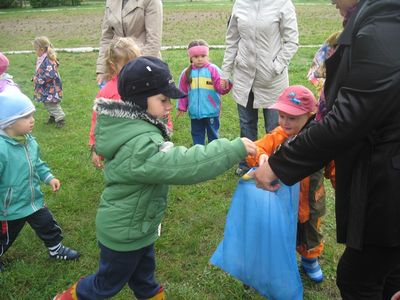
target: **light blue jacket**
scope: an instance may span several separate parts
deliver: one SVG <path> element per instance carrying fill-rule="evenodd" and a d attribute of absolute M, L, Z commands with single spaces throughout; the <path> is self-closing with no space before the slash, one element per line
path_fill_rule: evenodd
<path fill-rule="evenodd" d="M 54 178 L 47 164 L 40 159 L 39 147 L 35 139 L 30 135 L 26 135 L 26 143 L 20 143 L 14 139 L 8 136 L 2 131 L 0 131 L 0 220 L 16 220 L 28 216 L 44 207 L 44 202 L 43 195 L 40 189 L 40 181 L 45 182 L 47 184 Z"/>

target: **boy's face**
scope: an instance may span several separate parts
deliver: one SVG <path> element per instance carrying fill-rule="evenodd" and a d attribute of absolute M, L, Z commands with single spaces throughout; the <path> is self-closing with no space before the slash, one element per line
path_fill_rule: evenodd
<path fill-rule="evenodd" d="M 166 96 L 162 94 L 152 96 L 148 97 L 147 102 L 147 112 L 154 117 L 159 119 L 162 118 L 166 117 L 168 113 L 172 110 L 172 104 L 169 97 Z"/>
<path fill-rule="evenodd" d="M 18 119 L 17 121 L 6 128 L 4 130 L 9 136 L 13 137 L 22 136 L 25 134 L 31 133 L 33 129 L 35 121 L 34 116 L 33 118 L 33 113 L 30 114 L 24 117 Z"/>
<path fill-rule="evenodd" d="M 294 116 L 281 111 L 279 111 L 279 124 L 284 130 L 288 136 L 292 136 L 298 134 L 299 132 L 306 123 L 310 116 L 310 113 L 306 113 L 302 115 L 298 116 Z"/>
<path fill-rule="evenodd" d="M 195 68 L 202 68 L 208 61 L 208 56 L 204 55 L 194 55 L 196 56 L 192 56 L 191 59 L 192 63 L 197 67 Z"/>

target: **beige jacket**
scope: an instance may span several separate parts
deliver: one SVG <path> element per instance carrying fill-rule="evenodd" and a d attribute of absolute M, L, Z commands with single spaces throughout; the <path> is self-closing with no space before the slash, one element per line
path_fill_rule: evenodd
<path fill-rule="evenodd" d="M 233 97 L 239 105 L 246 106 L 250 90 L 254 92 L 254 108 L 265 108 L 274 103 L 284 88 L 288 86 L 288 65 L 298 48 L 298 32 L 296 14 L 294 6 L 290 0 L 236 0 L 234 4 L 231 17 L 226 36 L 226 48 L 222 68 L 222 79 L 229 79 L 233 74 Z"/>
<path fill-rule="evenodd" d="M 100 44 L 99 56 L 97 62 L 96 73 L 105 74 L 105 52 L 112 39 L 118 37 L 129 37 L 133 38 L 140 48 L 143 55 L 147 55 L 160 57 L 160 52 L 162 36 L 163 10 L 161 0 L 128 0 L 123 10 L 122 5 L 123 0 L 107 0 L 102 27 L 102 32 Z"/>

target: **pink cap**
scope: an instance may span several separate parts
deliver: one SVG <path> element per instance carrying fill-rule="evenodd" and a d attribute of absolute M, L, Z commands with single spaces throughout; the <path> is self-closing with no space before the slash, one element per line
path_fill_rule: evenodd
<path fill-rule="evenodd" d="M 191 59 L 193 56 L 197 56 L 202 55 L 208 56 L 209 52 L 209 47 L 202 45 L 198 45 L 200 46 L 194 46 L 188 49 L 188 54 Z"/>
<path fill-rule="evenodd" d="M 0 75 L 6 72 L 8 68 L 9 64 L 9 60 L 8 59 L 4 54 L 0 52 Z"/>
<path fill-rule="evenodd" d="M 285 89 L 274 104 L 268 107 L 271 109 L 275 109 L 286 113 L 295 116 L 297 116 L 316 111 L 317 105 L 316 100 L 312 92 L 307 88 L 301 85 L 293 85 L 295 86 L 290 86 Z"/>

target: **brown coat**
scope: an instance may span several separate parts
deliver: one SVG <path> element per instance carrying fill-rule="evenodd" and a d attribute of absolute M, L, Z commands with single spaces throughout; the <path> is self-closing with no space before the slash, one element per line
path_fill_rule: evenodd
<path fill-rule="evenodd" d="M 161 0 L 128 0 L 123 10 L 122 5 L 123 0 L 107 0 L 102 27 L 102 33 L 100 43 L 99 56 L 97 62 L 96 73 L 104 74 L 106 72 L 105 65 L 105 52 L 110 43 L 114 38 L 121 37 L 132 37 L 141 50 L 143 55 L 147 55 L 160 57 L 160 52 L 162 36 L 163 11 Z"/>

